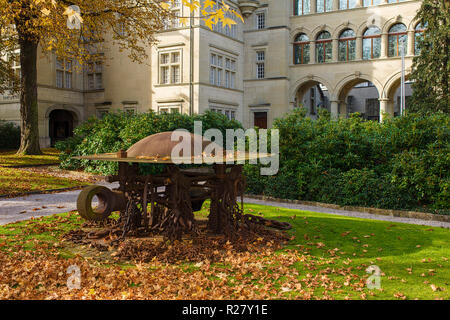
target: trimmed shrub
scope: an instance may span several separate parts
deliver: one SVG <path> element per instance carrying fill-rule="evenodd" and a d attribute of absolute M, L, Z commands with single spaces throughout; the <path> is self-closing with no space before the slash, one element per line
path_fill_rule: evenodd
<path fill-rule="evenodd" d="M 17 126 L 13 123 L 0 120 L 0 149 L 18 149 L 20 146 L 20 127 Z"/>
<path fill-rule="evenodd" d="M 328 114 L 322 111 L 317 121 L 306 118 L 302 110 L 297 110 L 274 122 L 274 127 L 280 131 L 280 171 L 275 177 L 261 177 L 257 168 L 245 166 L 248 193 L 269 195 L 274 197 L 331 203 L 342 205 L 365 206 L 394 209 L 406 209 L 437 210 L 441 213 L 450 213 L 449 189 L 450 181 L 450 145 L 449 116 L 441 113 L 429 116 L 412 114 L 402 117 L 391 118 L 381 123 L 362 120 L 357 113 L 347 119 L 331 120 Z"/>
<path fill-rule="evenodd" d="M 178 113 L 170 114 L 157 114 L 153 112 L 136 114 L 132 114 L 123 112 L 108 113 L 103 119 L 90 119 L 74 130 L 74 137 L 68 139 L 57 143 L 55 147 L 61 151 L 60 158 L 61 162 L 60 167 L 66 169 L 84 169 L 85 171 L 103 174 L 116 174 L 118 169 L 118 164 L 113 162 L 81 160 L 71 158 L 77 156 L 116 152 L 121 149 L 126 150 L 140 140 L 152 134 L 179 129 L 185 129 L 191 132 L 194 132 L 194 121 L 202 121 L 203 134 L 207 129 L 214 128 L 220 129 L 225 134 L 225 129 L 233 129 L 242 127 L 240 123 L 234 120 L 228 120 L 226 116 L 212 112 L 207 112 L 202 115 L 196 115 L 190 116 Z M 149 166 L 142 165 L 141 167 L 150 170 L 156 169 L 153 165 Z"/>

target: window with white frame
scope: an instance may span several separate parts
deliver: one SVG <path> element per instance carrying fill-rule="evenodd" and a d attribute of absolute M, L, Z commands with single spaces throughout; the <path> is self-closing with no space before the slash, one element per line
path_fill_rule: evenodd
<path fill-rule="evenodd" d="M 261 50 L 256 52 L 256 75 L 257 79 L 264 79 L 265 77 L 265 51 L 264 51 Z"/>
<path fill-rule="evenodd" d="M 232 24 L 230 28 L 230 26 L 225 26 L 223 29 L 223 33 L 228 36 L 231 37 L 236 38 L 237 36 L 237 22 L 236 24 Z M 228 18 L 233 19 L 234 22 L 236 20 L 234 15 L 229 11 L 224 15 Z"/>
<path fill-rule="evenodd" d="M 87 84 L 88 90 L 92 90 L 101 89 L 103 88 L 103 67 L 102 62 L 96 62 L 94 63 L 89 63 L 88 65 L 87 78 Z"/>
<path fill-rule="evenodd" d="M 14 77 L 9 83 L 9 85 L 12 89 L 17 84 L 20 82 L 21 74 L 20 56 L 20 52 L 15 52 L 7 55 L 7 59 L 13 72 L 14 76 Z M 15 82 L 17 81 L 18 83 Z"/>
<path fill-rule="evenodd" d="M 172 2 L 170 8 L 172 16 L 173 17 L 169 20 L 165 22 L 164 29 L 167 30 L 174 28 L 179 28 L 180 26 L 180 18 L 182 11 L 182 6 L 183 8 L 182 1 L 180 0 L 172 0 Z"/>
<path fill-rule="evenodd" d="M 226 58 L 225 63 L 225 87 L 228 88 L 235 89 L 236 81 L 236 62 L 235 60 L 230 58 Z"/>
<path fill-rule="evenodd" d="M 173 105 L 160 105 L 158 108 L 159 113 L 162 114 L 168 114 L 173 113 L 171 114 L 177 113 L 181 113 L 181 106 L 180 104 L 177 104 Z"/>
<path fill-rule="evenodd" d="M 171 52 L 164 52 L 160 53 L 159 57 L 160 71 L 160 84 L 174 84 L 181 83 L 181 51 L 173 51 Z"/>
<path fill-rule="evenodd" d="M 61 88 L 71 89 L 72 87 L 72 61 L 70 60 L 56 58 L 56 87 Z"/>
<path fill-rule="evenodd" d="M 225 107 L 216 105 L 211 105 L 210 108 L 211 111 L 225 115 L 229 120 L 233 120 L 236 119 L 236 109 L 234 108 Z"/>
<path fill-rule="evenodd" d="M 256 29 L 265 29 L 266 27 L 266 15 L 265 11 L 261 11 L 256 13 Z"/>
<path fill-rule="evenodd" d="M 223 55 L 215 53 L 211 53 L 210 60 L 210 84 L 217 86 L 221 86 L 227 88 L 235 88 L 236 78 L 236 60 L 230 57 Z"/>
<path fill-rule="evenodd" d="M 223 56 L 213 53 L 212 53 L 210 57 L 210 84 L 218 86 L 222 86 L 223 65 Z"/>
<path fill-rule="evenodd" d="M 217 32 L 224 34 L 229 37 L 236 38 L 237 36 L 238 21 L 236 21 L 235 16 L 232 12 L 233 10 L 235 11 L 239 11 L 237 8 L 231 7 L 230 8 L 224 15 L 225 17 L 233 19 L 236 23 L 237 24 L 232 24 L 230 28 L 230 26 L 223 26 L 223 25 L 222 21 L 217 21 L 217 23 L 213 24 L 212 29 Z M 216 11 L 221 8 L 219 8 L 216 2 L 211 10 Z M 201 22 L 204 24 L 204 21 Z"/>

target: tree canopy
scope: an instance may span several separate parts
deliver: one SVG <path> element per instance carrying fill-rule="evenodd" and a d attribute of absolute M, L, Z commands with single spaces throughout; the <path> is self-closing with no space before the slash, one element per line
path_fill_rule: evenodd
<path fill-rule="evenodd" d="M 413 87 L 413 95 L 411 111 L 422 112 L 432 112 L 441 111 L 446 113 L 450 113 L 450 97 L 449 86 L 450 64 L 449 53 L 450 37 L 450 2 L 443 0 L 424 0 L 417 16 L 420 24 L 426 28 L 419 43 L 420 54 L 414 58 L 413 67 L 411 78 L 414 82 Z"/>
<path fill-rule="evenodd" d="M 187 24 L 190 18 L 203 20 L 210 29 L 219 22 L 226 26 L 236 24 L 235 18 L 244 19 L 237 11 L 222 0 L 134 0 L 0 0 L 0 51 L 4 56 L 20 49 L 21 82 L 15 81 L 11 69 L 11 59 L 0 62 L 0 87 L 6 88 L 12 82 L 19 83 L 21 98 L 22 137 L 19 153 L 26 154 L 40 154 L 39 146 L 37 98 L 37 51 L 39 45 L 45 53 L 54 53 L 61 59 L 69 59 L 82 65 L 88 62 L 104 59 L 102 45 L 117 45 L 121 51 L 127 51 L 131 60 L 139 62 L 145 61 L 148 47 L 156 42 L 156 35 L 171 19 L 178 19 L 181 24 Z M 179 6 L 180 2 L 191 10 L 188 16 L 176 16 L 172 11 L 172 7 Z"/>

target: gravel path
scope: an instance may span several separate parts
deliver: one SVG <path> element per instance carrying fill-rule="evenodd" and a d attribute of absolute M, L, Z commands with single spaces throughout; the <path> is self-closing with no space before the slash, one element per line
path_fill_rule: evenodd
<path fill-rule="evenodd" d="M 46 216 L 70 211 L 76 209 L 76 200 L 80 190 L 75 190 L 66 192 L 49 194 L 40 194 L 14 198 L 0 199 L 0 225 L 2 225 L 18 221 L 30 219 L 32 217 Z M 450 228 L 450 223 L 444 222 L 421 220 L 417 219 L 405 218 L 377 215 L 359 212 L 342 210 L 313 206 L 285 203 L 274 202 L 247 198 L 243 199 L 247 203 L 266 205 L 308 211 L 332 214 L 353 217 L 412 224 L 431 226 L 437 227 Z M 117 183 L 111 184 L 104 182 L 98 184 L 106 186 L 110 188 L 117 188 Z"/>

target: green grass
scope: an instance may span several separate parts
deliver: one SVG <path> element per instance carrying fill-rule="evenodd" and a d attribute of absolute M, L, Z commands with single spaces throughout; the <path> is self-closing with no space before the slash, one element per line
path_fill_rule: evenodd
<path fill-rule="evenodd" d="M 8 150 L 0 151 L 0 166 L 5 167 L 31 166 L 40 165 L 59 164 L 59 151 L 55 149 L 51 148 L 42 149 L 43 155 L 25 155 L 21 156 L 16 154 L 17 151 L 13 150 Z"/>
<path fill-rule="evenodd" d="M 348 296 L 357 300 L 364 293 L 368 299 L 398 299 L 404 295 L 407 299 L 450 299 L 450 267 L 448 259 L 450 255 L 450 230 L 448 229 L 354 218 L 273 207 L 246 204 L 245 213 L 261 214 L 265 217 L 289 222 L 294 226 L 290 234 L 295 237 L 286 247 L 275 254 L 280 255 L 286 254 L 290 250 L 298 251 L 298 257 L 303 256 L 307 264 L 298 262 L 293 265 L 299 272 L 299 277 L 305 277 L 308 273 L 313 275 L 322 274 L 327 268 L 332 269 L 352 268 L 351 273 L 361 276 L 366 275 L 365 269 L 371 265 L 377 265 L 381 270 L 381 290 L 362 288 L 360 292 L 356 292 L 345 285 L 331 294 L 333 298 L 342 299 Z M 50 246 L 60 242 L 60 236 L 68 230 L 77 228 L 82 221 L 76 214 L 64 214 L 36 220 L 26 221 L 0 227 L 0 249 L 5 250 L 21 245 L 32 250 L 36 242 L 44 242 Z M 333 273 L 327 273 L 328 277 L 343 284 L 346 277 Z M 185 263 L 181 266 L 187 273 L 198 269 L 193 264 Z M 286 298 L 294 298 L 296 290 L 286 293 Z M 72 255 L 62 249 L 61 258 L 69 257 Z M 199 215 L 204 217 L 207 213 L 207 203 Z M 316 289 L 315 294 L 320 296 L 320 289 Z M 282 276 L 278 281 L 284 281 Z M 308 263 L 313 268 L 308 268 Z"/>
<path fill-rule="evenodd" d="M 327 250 L 337 248 L 339 257 L 334 267 L 344 266 L 344 261 L 352 260 L 349 265 L 364 266 L 376 265 L 382 270 L 381 285 L 384 291 L 377 294 L 377 298 L 392 299 L 394 294 L 398 292 L 404 293 L 408 298 L 431 299 L 437 297 L 450 298 L 450 267 L 448 259 L 450 255 L 450 230 L 439 228 L 355 218 L 278 208 L 247 205 L 245 209 L 263 213 L 264 217 L 269 217 L 282 221 L 290 222 L 293 226 L 295 239 L 288 247 L 293 248 L 302 245 L 309 249 L 310 256 L 329 257 Z M 446 290 L 433 292 L 431 284 Z M 324 247 L 319 248 L 311 243 L 323 243 Z M 365 267 L 355 273 L 361 274 L 365 272 Z M 286 217 L 297 215 L 294 219 Z"/>
<path fill-rule="evenodd" d="M 4 168 L 0 167 L 0 195 L 16 196 L 24 193 L 31 192 L 51 190 L 87 185 L 87 183 L 85 182 L 43 174 L 15 168 Z"/>

